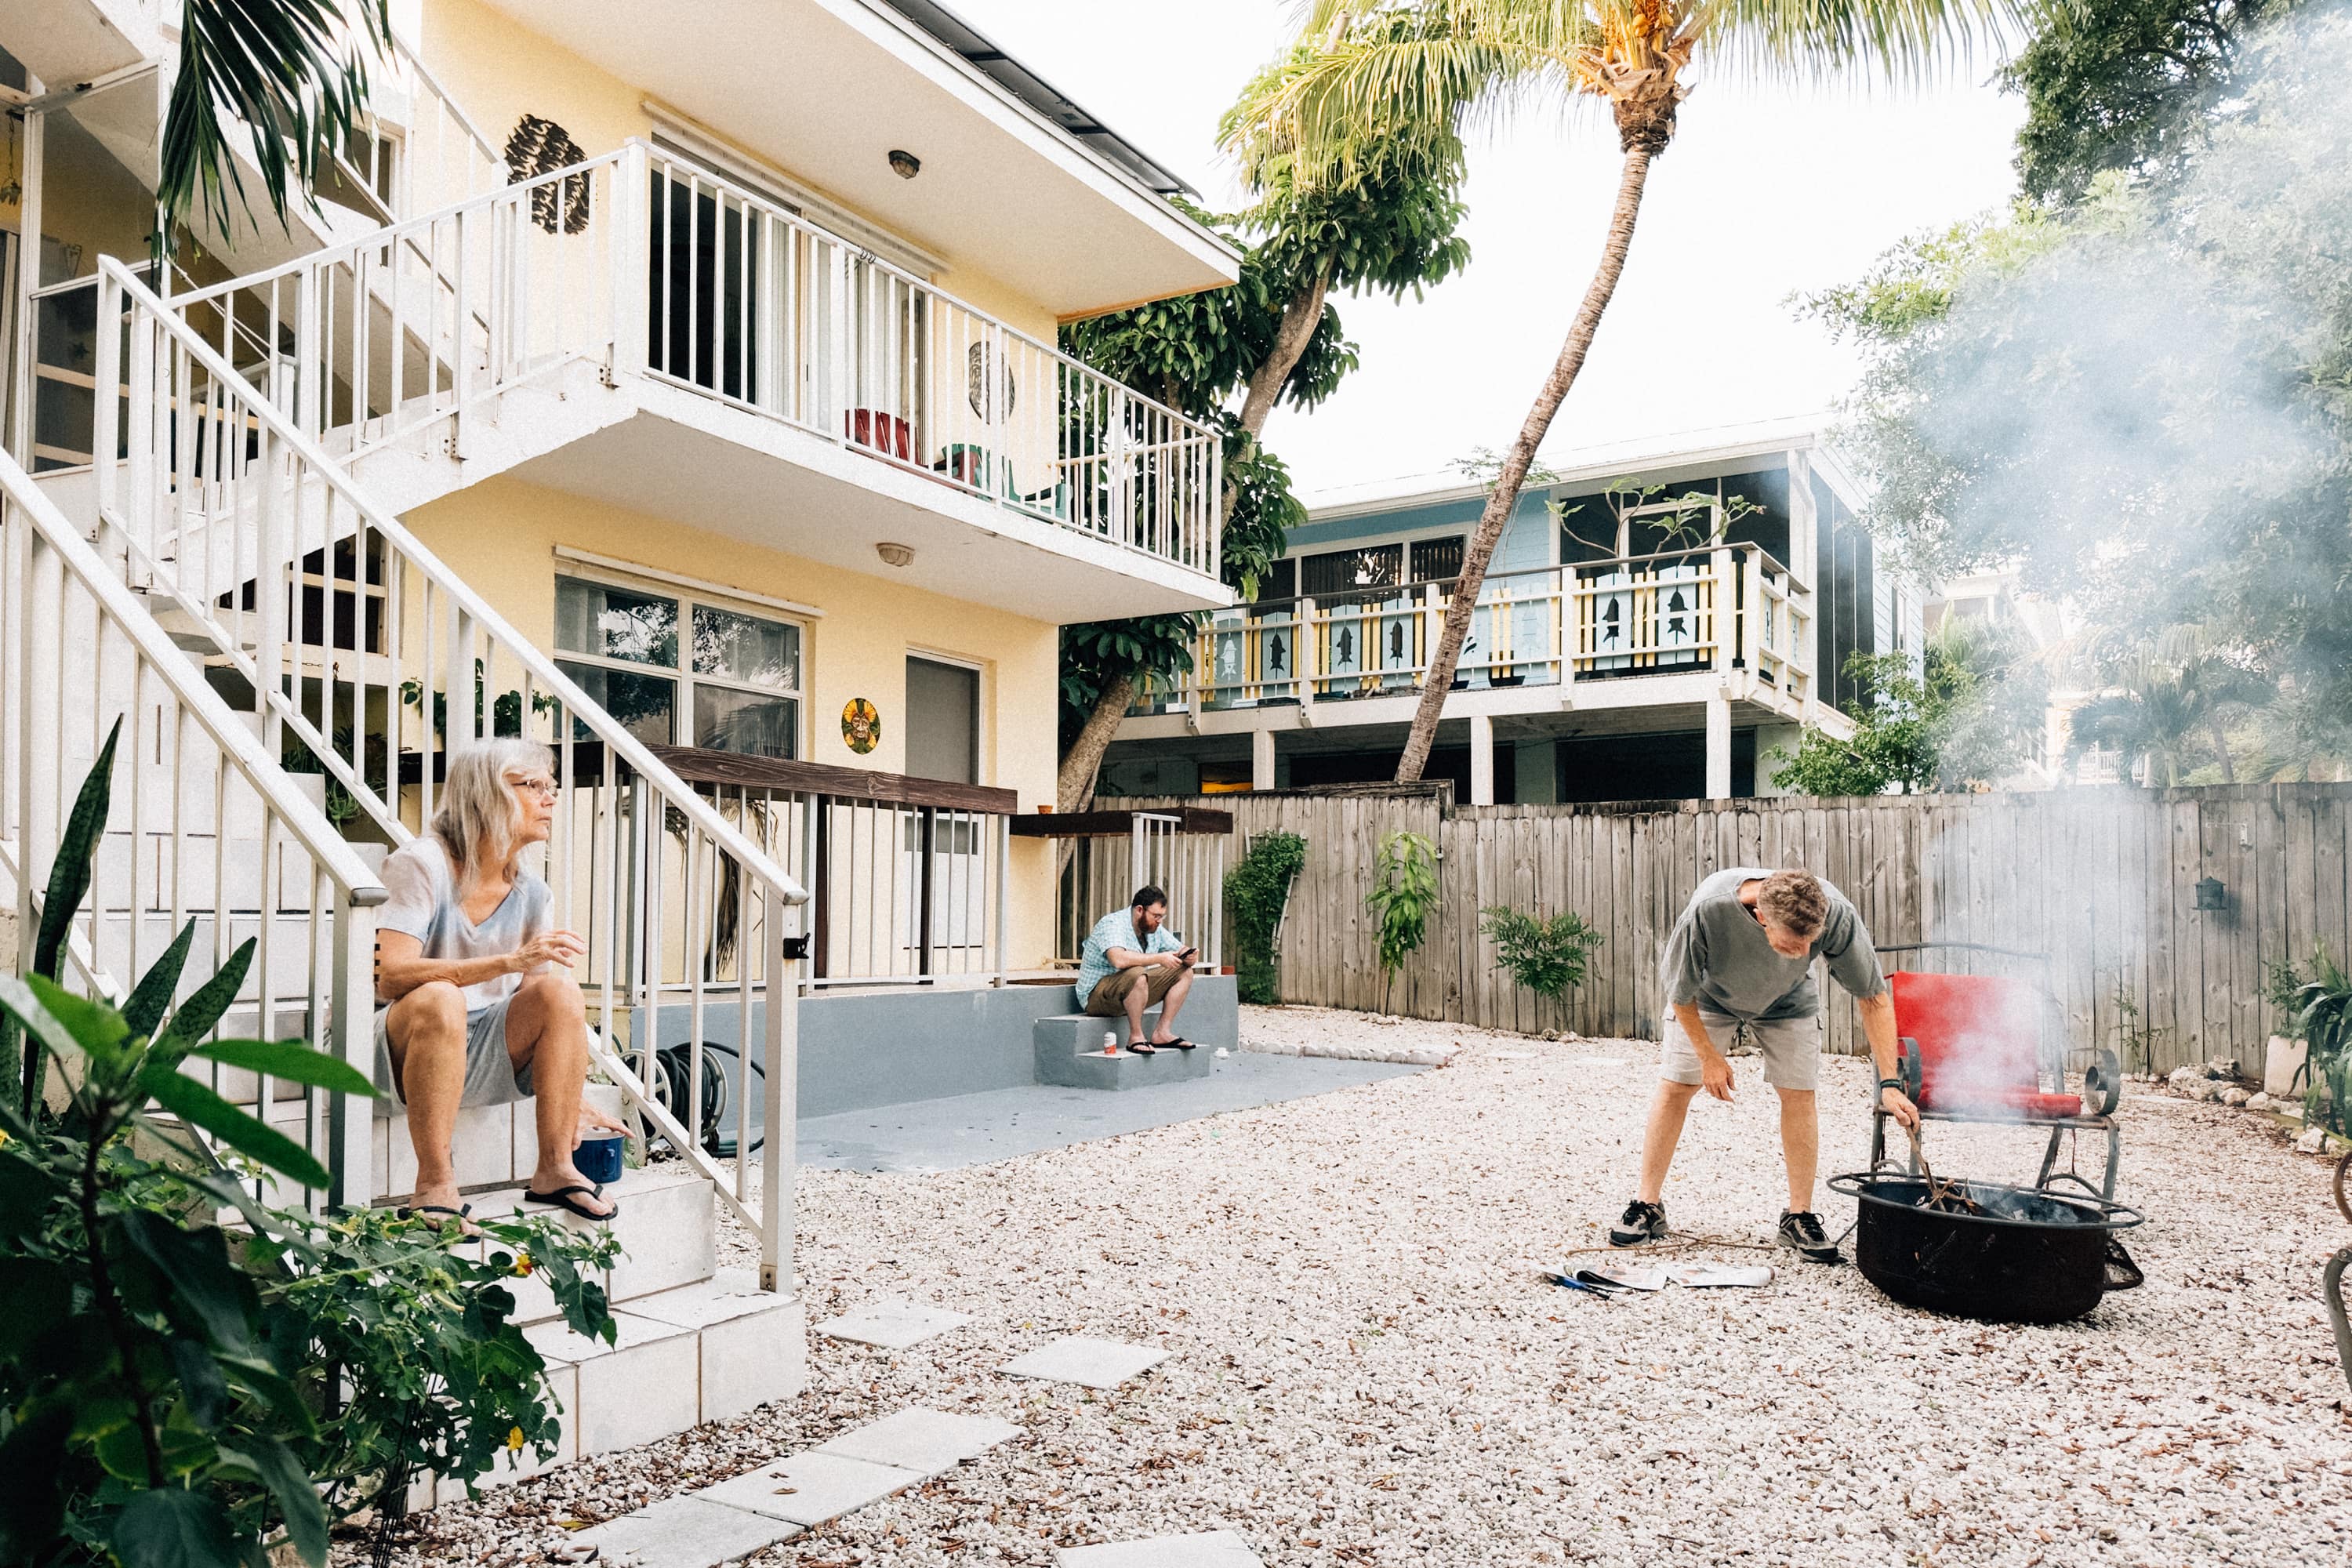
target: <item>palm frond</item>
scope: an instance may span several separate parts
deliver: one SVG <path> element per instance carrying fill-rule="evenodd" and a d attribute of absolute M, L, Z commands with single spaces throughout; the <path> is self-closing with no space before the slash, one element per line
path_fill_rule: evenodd
<path fill-rule="evenodd" d="M 184 0 L 180 62 L 163 126 L 158 193 L 160 237 L 198 206 L 226 236 L 241 210 L 251 218 L 253 205 L 229 146 L 235 127 L 242 124 L 268 204 L 282 226 L 297 196 L 316 211 L 315 185 L 321 164 L 362 133 L 368 94 L 367 53 L 390 47 L 389 0 Z"/>
<path fill-rule="evenodd" d="M 1558 108 L 1583 94 L 1612 100 L 1679 99 L 1681 73 L 1699 56 L 1735 73 L 1778 79 L 1814 76 L 1855 65 L 1916 79 L 1964 60 L 2046 0 L 1308 0 L 1293 55 L 1261 75 L 1221 128 L 1224 146 L 1251 172 L 1255 161 L 1277 152 L 1298 159 L 1301 177 L 1356 181 L 1368 149 L 1402 138 L 1410 144 L 1494 128 L 1528 108 Z"/>
<path fill-rule="evenodd" d="M 1255 187 L 1265 187 L 1279 162 L 1285 178 L 1299 189 L 1361 184 L 1384 161 L 1412 160 L 1436 166 L 1458 158 L 1465 132 L 1498 123 L 1524 106 L 1565 99 L 1575 92 L 1578 51 L 1592 41 L 1579 7 L 1551 4 L 1512 6 L 1496 0 L 1437 0 L 1402 8 L 1359 0 L 1323 0 L 1307 19 L 1298 46 L 1255 78 L 1223 120 L 1219 138 Z"/>

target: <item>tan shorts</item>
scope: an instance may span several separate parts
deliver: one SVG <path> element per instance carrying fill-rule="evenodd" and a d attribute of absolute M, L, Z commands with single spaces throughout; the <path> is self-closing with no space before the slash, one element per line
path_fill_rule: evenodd
<path fill-rule="evenodd" d="M 1729 1016 L 1701 1009 L 1700 1019 L 1717 1050 L 1727 1057 L 1740 1029 L 1762 1052 L 1766 1084 L 1778 1089 L 1809 1092 L 1816 1089 L 1822 1029 L 1819 1016 L 1742 1024 Z M 1703 1081 L 1699 1055 L 1683 1029 L 1678 1017 L 1669 1012 L 1662 1032 L 1660 1076 L 1666 1081 L 1696 1086 Z"/>
<path fill-rule="evenodd" d="M 1179 966 L 1156 964 L 1115 970 L 1096 984 L 1089 993 L 1085 1010 L 1089 1016 L 1114 1017 L 1124 1015 L 1127 994 L 1139 983 L 1146 986 L 1146 1006 L 1159 1003 L 1184 969 Z"/>

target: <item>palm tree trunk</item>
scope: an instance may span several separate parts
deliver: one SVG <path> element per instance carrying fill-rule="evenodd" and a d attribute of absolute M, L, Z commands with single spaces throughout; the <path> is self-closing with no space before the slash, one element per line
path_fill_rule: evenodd
<path fill-rule="evenodd" d="M 1622 275 L 1654 150 L 1643 140 L 1626 147 L 1620 185 L 1601 258 L 1558 358 L 1503 462 L 1465 557 L 1438 644 L 1429 661 L 1420 701 L 1396 775 L 1397 783 L 1414 783 L 1422 777 L 1491 556 L 1517 504 L 1524 479 L 1562 401 L 1577 377 L 1601 318 Z"/>
<path fill-rule="evenodd" d="M 2234 770 L 2225 730 L 2220 717 L 2216 715 L 2210 715 L 2207 721 L 2224 784 L 2235 784 Z"/>
<path fill-rule="evenodd" d="M 1261 434 L 1284 385 L 1318 327 L 1328 295 L 1330 266 L 1328 261 L 1301 282 L 1286 307 L 1268 355 L 1249 377 L 1240 423 L 1253 439 Z M 1132 678 L 1106 686 L 1057 775 L 1057 810 L 1065 814 L 1079 809 L 1091 795 L 1102 756 L 1136 692 Z M 1230 523 L 1237 493 L 1229 481 L 1220 500 L 1221 523 Z M 1172 385 L 1163 401 L 1176 403 Z"/>

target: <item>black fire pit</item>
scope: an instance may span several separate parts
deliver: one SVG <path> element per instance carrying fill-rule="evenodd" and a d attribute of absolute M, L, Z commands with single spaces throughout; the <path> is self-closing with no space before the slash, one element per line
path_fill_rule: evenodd
<path fill-rule="evenodd" d="M 2078 1319 L 2096 1307 L 2105 1291 L 2138 1286 L 2142 1277 L 2114 1234 L 2143 1223 L 2139 1212 L 2112 1202 L 1983 1182 L 1955 1182 L 1946 1189 L 1978 1205 L 1969 1213 L 1948 1195 L 1930 1207 L 1934 1187 L 1927 1177 L 1884 1172 L 1848 1173 L 1830 1178 L 1831 1188 L 1861 1203 L 1854 1257 L 1864 1276 L 1891 1297 L 1916 1307 L 1989 1321 L 2045 1323 Z"/>

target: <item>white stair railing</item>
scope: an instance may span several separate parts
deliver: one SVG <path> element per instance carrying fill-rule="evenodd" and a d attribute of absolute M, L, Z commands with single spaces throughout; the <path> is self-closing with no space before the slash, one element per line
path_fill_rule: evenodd
<path fill-rule="evenodd" d="M 528 734 L 554 749 L 566 794 L 545 858 L 557 922 L 587 939 L 579 972 L 595 1027 L 595 1058 L 636 1111 L 706 1175 L 761 1239 L 767 1288 L 791 1289 L 791 1140 L 762 1163 L 761 1206 L 751 1208 L 750 1161 L 726 1173 L 647 1088 L 661 1046 L 689 1044 L 693 1082 L 702 1081 L 702 1043 L 656 1038 L 681 1017 L 700 1025 L 714 1004 L 729 1010 L 741 1042 L 762 1041 L 766 1126 L 787 1129 L 793 1121 L 801 888 L 767 852 L 771 826 L 739 809 L 733 821 L 677 775 L 398 521 L 373 505 L 332 457 L 120 263 L 101 261 L 100 320 L 123 328 L 100 333 L 98 381 L 128 387 L 121 432 L 111 400 L 101 400 L 96 447 L 124 458 L 96 468 L 102 543 L 156 605 L 195 621 L 258 696 L 265 751 L 297 743 L 398 843 L 430 818 L 448 753 L 491 734 Z M 749 1051 L 738 1054 L 737 1104 L 749 1104 Z"/>
<path fill-rule="evenodd" d="M 15 883 L 18 973 L 27 970 L 55 856 L 81 784 L 118 721 L 110 815 L 87 896 L 73 918 L 61 979 L 81 994 L 120 999 L 194 918 L 198 934 L 180 986 L 181 998 L 213 975 L 247 937 L 257 945 L 245 985 L 216 1034 L 303 1038 L 373 1077 L 373 909 L 385 898 L 378 879 L 264 748 L 244 715 L 232 710 L 50 500 L 13 460 L 0 454 L 0 511 L 8 583 L 0 642 L 5 702 L 0 702 L 0 775 L 6 781 L 0 864 Z M 346 1098 L 192 1058 L 189 1069 L 303 1145 L 329 1170 L 331 1185 L 310 1203 L 364 1204 L 372 1194 L 371 1110 Z"/>

